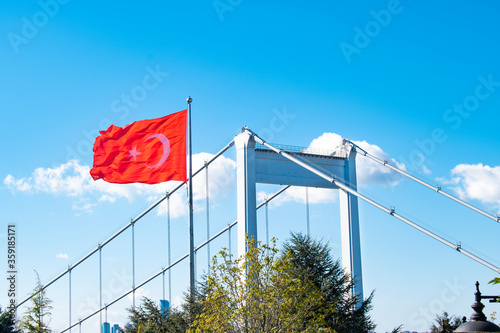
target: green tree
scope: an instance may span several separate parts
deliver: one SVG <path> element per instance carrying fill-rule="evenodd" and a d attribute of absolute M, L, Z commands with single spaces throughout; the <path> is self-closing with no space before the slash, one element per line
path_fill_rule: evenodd
<path fill-rule="evenodd" d="M 129 318 L 131 326 L 123 328 L 125 333 L 135 333 L 139 331 L 139 327 L 141 333 L 153 332 L 158 333 L 170 333 L 185 332 L 188 327 L 184 316 L 184 312 L 178 311 L 174 309 L 169 309 L 163 312 L 159 305 L 150 299 L 145 297 L 144 297 L 141 305 L 137 307 L 132 307 L 126 310 L 129 312 Z"/>
<path fill-rule="evenodd" d="M 22 333 L 17 329 L 16 328 L 16 324 L 15 319 L 9 311 L 3 312 L 3 314 L 0 307 L 0 333 Z"/>
<path fill-rule="evenodd" d="M 312 283 L 320 290 L 320 294 L 323 300 L 316 310 L 325 314 L 324 318 L 328 327 L 339 333 L 365 333 L 373 331 L 376 326 L 368 314 L 372 307 L 373 291 L 368 298 L 362 301 L 359 307 L 354 306 L 359 302 L 359 295 L 351 295 L 356 282 L 343 270 L 340 260 L 334 260 L 331 255 L 328 246 L 305 235 L 292 233 L 291 237 L 284 245 L 284 255 L 291 259 L 292 273 L 295 278 L 301 278 Z M 334 311 L 326 311 L 326 309 L 334 309 Z"/>
<path fill-rule="evenodd" d="M 184 295 L 184 301 L 179 310 L 171 307 L 163 316 L 161 309 L 158 304 L 147 298 L 143 298 L 143 302 L 139 307 L 127 309 L 131 326 L 124 329 L 125 333 L 135 333 L 139 331 L 143 333 L 151 330 L 155 332 L 185 332 L 192 326 L 194 319 L 203 311 L 203 300 L 206 294 L 206 276 L 204 276 L 193 293 L 187 292 Z"/>
<path fill-rule="evenodd" d="M 34 289 L 31 300 L 31 304 L 26 311 L 20 324 L 20 328 L 25 332 L 30 333 L 51 333 L 49 326 L 52 307 L 51 305 L 52 301 L 47 297 L 40 280 L 38 273 L 36 273 L 37 277 L 36 287 Z"/>
<path fill-rule="evenodd" d="M 199 282 L 193 294 L 189 291 L 184 294 L 184 301 L 181 307 L 180 314 L 182 321 L 182 326 L 186 331 L 190 328 L 194 327 L 194 322 L 199 315 L 203 312 L 204 304 L 208 291 L 207 284 L 208 276 L 204 275 L 201 279 L 201 282 Z"/>
<path fill-rule="evenodd" d="M 188 332 L 243 332 L 247 333 L 256 332 L 315 332 L 319 331 L 332 332 L 325 324 L 324 318 L 334 309 L 323 306 L 324 300 L 319 289 L 311 282 L 292 274 L 292 263 L 288 255 L 278 255 L 274 239 L 271 246 L 260 244 L 256 246 L 255 240 L 249 240 L 247 244 L 248 250 L 245 255 L 235 260 L 224 250 L 220 251 L 218 256 L 214 257 L 211 270 L 206 281 L 206 295 L 202 302 L 203 312 L 198 315 L 194 323 L 195 328 L 191 328 Z"/>
<path fill-rule="evenodd" d="M 401 333 L 403 328 L 403 325 L 399 325 L 399 326 L 394 328 L 390 333 Z M 388 333 L 387 331 L 386 333 Z"/>
<path fill-rule="evenodd" d="M 448 313 L 444 311 L 442 315 L 436 315 L 435 322 L 430 328 L 431 329 L 431 333 L 453 333 L 456 328 L 462 324 L 462 322 L 460 318 L 455 316 L 450 317 Z"/>

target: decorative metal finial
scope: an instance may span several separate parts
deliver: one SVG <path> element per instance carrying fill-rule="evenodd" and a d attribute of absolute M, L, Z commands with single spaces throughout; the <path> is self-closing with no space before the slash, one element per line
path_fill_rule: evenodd
<path fill-rule="evenodd" d="M 188 98 L 187 97 L 187 102 L 188 104 L 192 102 L 192 97 L 191 99 L 190 94 Z"/>
<path fill-rule="evenodd" d="M 486 317 L 482 311 L 485 306 L 481 302 L 482 298 L 481 293 L 479 290 L 479 283 L 477 280 L 476 282 L 475 302 L 471 306 L 474 311 L 470 318 L 471 321 L 486 321 Z"/>

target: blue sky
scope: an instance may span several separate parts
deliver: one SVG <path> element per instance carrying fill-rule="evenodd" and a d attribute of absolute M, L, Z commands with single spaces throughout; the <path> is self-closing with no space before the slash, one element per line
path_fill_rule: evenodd
<path fill-rule="evenodd" d="M 33 288 L 37 270 L 43 282 L 49 280 L 131 219 L 166 187 L 112 186 L 92 183 L 86 169 L 92 165 L 91 149 L 94 138 L 111 124 L 121 126 L 136 120 L 158 117 L 184 109 L 186 96 L 193 96 L 193 146 L 198 164 L 229 142 L 242 126 L 248 126 L 271 142 L 304 146 L 321 137 L 323 147 L 333 143 L 334 134 L 364 143 L 375 155 L 402 163 L 407 170 L 495 215 L 500 212 L 500 161 L 497 152 L 500 141 L 498 133 L 500 90 L 498 3 L 489 0 L 478 3 L 399 1 L 272 2 L 235 0 L 166 2 L 152 1 L 147 3 L 48 0 L 19 2 L 7 0 L 0 4 L 0 45 L 2 52 L 0 94 L 2 157 L 0 165 L 0 195 L 4 245 L 7 224 L 16 223 L 18 235 L 19 271 L 18 289 L 23 297 Z M 498 288 L 486 284 L 497 274 L 362 202 L 360 206 L 364 286 L 365 292 L 375 291 L 373 318 L 382 333 L 402 323 L 407 330 L 425 331 L 434 314 L 442 310 L 469 317 L 475 280 L 479 280 L 485 293 L 498 293 Z M 499 266 L 498 224 L 413 183 L 382 171 L 359 158 L 361 192 L 411 218 L 453 242 L 460 241 L 463 246 Z M 154 258 L 165 253 L 166 218 L 161 208 L 137 226 L 138 282 L 160 269 L 166 262 Z M 330 242 L 334 256 L 340 256 L 338 197 L 333 193 L 316 192 L 311 197 L 311 233 Z M 284 241 L 290 231 L 305 231 L 305 210 L 301 189 L 295 189 L 269 210 L 271 234 Z M 117 293 L 129 284 L 129 234 L 102 254 L 107 269 L 104 273 L 105 289 Z M 73 287 L 80 281 L 93 291 L 74 291 L 72 318 L 83 317 L 94 303 L 98 283 L 95 258 L 73 274 Z M 230 176 L 227 185 L 211 188 L 212 234 L 235 219 L 234 185 Z M 172 224 L 172 259 L 187 252 L 186 218 L 179 206 L 186 191 L 180 191 Z M 68 323 L 67 278 L 48 292 L 55 302 L 53 326 L 60 331 Z M 173 271 L 175 297 L 180 297 L 185 287 L 187 263 Z M 232 174 L 236 154 L 230 149 L 213 173 Z M 201 195 L 195 228 L 198 243 L 205 237 L 204 201 Z M 141 292 L 159 300 L 160 280 Z M 110 320 L 123 324 L 119 306 L 109 310 Z M 271 192 L 278 187 L 260 185 L 259 192 Z M 486 304 L 486 314 L 496 311 L 495 305 Z M 7 303 L 6 292 L 1 292 L 0 305 Z"/>

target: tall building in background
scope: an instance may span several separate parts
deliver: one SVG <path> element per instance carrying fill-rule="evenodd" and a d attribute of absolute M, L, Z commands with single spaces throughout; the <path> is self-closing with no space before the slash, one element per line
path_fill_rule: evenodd
<path fill-rule="evenodd" d="M 106 322 L 105 321 L 102 325 L 101 329 L 101 333 L 110 333 L 110 324 Z"/>
<path fill-rule="evenodd" d="M 169 301 L 167 300 L 160 300 L 161 310 L 162 315 L 165 316 L 169 307 Z"/>

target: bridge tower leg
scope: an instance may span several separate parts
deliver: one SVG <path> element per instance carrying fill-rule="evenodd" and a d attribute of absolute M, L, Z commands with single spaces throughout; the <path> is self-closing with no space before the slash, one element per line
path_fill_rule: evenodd
<path fill-rule="evenodd" d="M 358 207 L 358 198 L 341 189 L 339 191 L 340 202 L 341 224 L 342 261 L 343 266 L 347 273 L 351 275 L 351 278 L 355 279 L 356 283 L 352 293 L 360 296 L 360 300 L 357 305 L 358 308 L 363 300 L 362 271 L 360 241 L 359 216 Z M 357 190 L 356 167 L 355 156 L 356 158 L 356 152 L 352 150 L 348 152 L 348 156 L 345 161 L 345 165 L 344 178 L 347 182 L 347 186 Z"/>
<path fill-rule="evenodd" d="M 256 204 L 256 178 L 255 155 L 255 141 L 246 133 L 242 133 L 235 137 L 235 143 L 237 159 L 237 208 L 238 230 L 237 235 L 238 257 L 246 253 L 246 234 L 250 238 L 254 238 L 257 242 L 257 227 Z"/>

